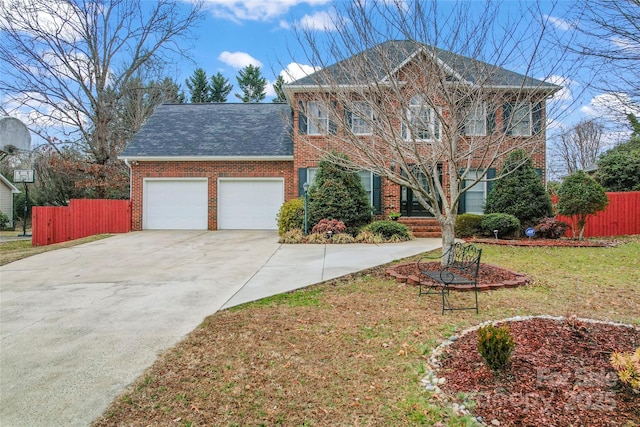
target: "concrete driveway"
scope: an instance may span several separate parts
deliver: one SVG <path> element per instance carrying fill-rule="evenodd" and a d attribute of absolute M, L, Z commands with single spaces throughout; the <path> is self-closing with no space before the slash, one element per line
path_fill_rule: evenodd
<path fill-rule="evenodd" d="M 119 235 L 91 243 L 46 253 L 0 267 L 0 426 L 86 426 L 103 413 L 112 400 L 151 365 L 159 354 L 174 345 L 201 323 L 204 318 L 218 310 L 309 285 L 439 247 L 441 239 L 420 239 L 398 244 L 372 245 L 279 245 L 276 232 L 234 231 L 146 231 Z"/>

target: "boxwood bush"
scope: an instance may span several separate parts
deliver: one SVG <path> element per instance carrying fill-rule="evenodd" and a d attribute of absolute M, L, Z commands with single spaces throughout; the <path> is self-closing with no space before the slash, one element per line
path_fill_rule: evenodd
<path fill-rule="evenodd" d="M 457 216 L 455 226 L 455 231 L 456 237 L 463 238 L 470 237 L 481 234 L 482 230 L 480 225 L 484 215 L 474 214 L 462 214 Z"/>
<path fill-rule="evenodd" d="M 410 240 L 412 237 L 409 228 L 405 225 L 401 223 L 394 221 L 384 220 L 373 222 L 365 226 L 361 230 L 364 232 L 369 232 L 381 235 L 387 240 L 391 239 L 395 235 L 402 240 Z"/>
<path fill-rule="evenodd" d="M 494 236 L 494 230 L 498 230 L 498 237 L 513 237 L 518 235 L 521 227 L 520 221 L 513 215 L 501 213 L 494 213 L 490 214 L 484 215 L 481 221 L 480 226 L 486 236 Z"/>
<path fill-rule="evenodd" d="M 288 232 L 295 229 L 303 229 L 304 225 L 304 202 L 303 198 L 295 198 L 297 199 L 292 199 L 284 203 L 281 207 L 277 217 L 279 235 L 283 236 Z"/>

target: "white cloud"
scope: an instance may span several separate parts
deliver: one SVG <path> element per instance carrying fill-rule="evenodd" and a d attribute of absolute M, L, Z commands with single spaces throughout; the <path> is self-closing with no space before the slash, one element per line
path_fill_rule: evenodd
<path fill-rule="evenodd" d="M 591 99 L 588 105 L 583 106 L 579 109 L 586 115 L 622 123 L 628 122 L 626 116 L 630 113 L 640 117 L 640 106 L 633 104 L 628 94 L 616 92 L 605 93 L 600 94 Z"/>
<path fill-rule="evenodd" d="M 205 6 L 210 10 L 214 17 L 236 21 L 243 21 L 247 20 L 260 21 L 268 21 L 287 14 L 291 8 L 301 4 L 306 4 L 310 6 L 319 6 L 327 4 L 332 0 L 205 0 Z"/>
<path fill-rule="evenodd" d="M 556 101 L 572 100 L 572 93 L 570 87 L 574 82 L 566 77 L 555 75 L 553 75 L 546 79 L 547 82 L 563 87 L 559 91 L 554 94 L 552 100 Z"/>
<path fill-rule="evenodd" d="M 243 52 L 234 52 L 224 51 L 218 56 L 218 60 L 219 60 L 230 66 L 234 68 L 239 69 L 243 68 L 249 65 L 257 66 L 258 67 L 262 67 L 262 62 L 254 58 L 250 54 Z"/>
<path fill-rule="evenodd" d="M 574 25 L 567 21 L 561 18 L 550 16 L 552 15 L 544 15 L 543 17 L 549 22 L 556 28 L 563 31 L 567 31 L 573 28 Z"/>
<path fill-rule="evenodd" d="M 319 70 L 320 68 L 309 65 L 292 62 L 288 64 L 286 68 L 280 72 L 286 84 L 291 82 L 307 76 Z"/>
<path fill-rule="evenodd" d="M 11 18 L 10 22 L 0 18 L 0 29 L 9 28 L 35 36 L 40 33 L 54 34 L 61 39 L 69 43 L 82 39 L 82 34 L 80 33 L 82 18 L 79 9 L 71 2 L 56 0 L 43 1 L 41 0 L 20 0 L 16 2 L 10 2 L 6 0 L 1 0 L 2 9 L 6 9 Z"/>
<path fill-rule="evenodd" d="M 334 14 L 327 12 L 322 11 L 309 15 L 305 14 L 300 20 L 296 22 L 296 26 L 298 26 L 304 29 L 324 31 L 334 31 L 336 28 L 336 18 Z"/>

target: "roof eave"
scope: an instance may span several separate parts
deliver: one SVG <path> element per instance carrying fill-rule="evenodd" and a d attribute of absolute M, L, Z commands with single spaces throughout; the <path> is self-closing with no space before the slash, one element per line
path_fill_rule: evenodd
<path fill-rule="evenodd" d="M 117 158 L 121 160 L 144 162 L 157 162 L 180 161 L 293 161 L 293 155 L 281 156 L 141 156 L 131 155 L 132 156 L 122 155 Z"/>

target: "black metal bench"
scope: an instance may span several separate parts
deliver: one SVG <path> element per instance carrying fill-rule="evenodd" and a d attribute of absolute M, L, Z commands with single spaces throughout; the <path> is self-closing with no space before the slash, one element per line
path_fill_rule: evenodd
<path fill-rule="evenodd" d="M 442 314 L 447 310 L 475 310 L 478 314 L 478 275 L 482 250 L 471 244 L 455 243 L 441 257 L 423 257 L 418 262 L 418 268 L 420 273 L 419 288 L 419 296 L 437 293 L 442 294 Z M 449 300 L 449 293 L 451 285 L 461 285 L 471 287 L 475 295 L 475 305 L 471 307 L 453 307 Z M 436 270 L 427 268 L 427 262 L 431 267 L 436 259 L 440 260 L 440 266 Z"/>

